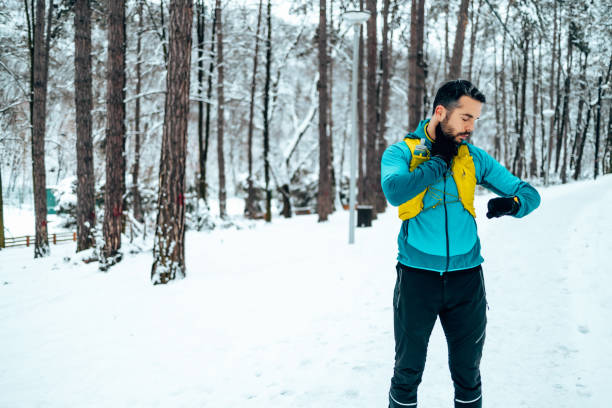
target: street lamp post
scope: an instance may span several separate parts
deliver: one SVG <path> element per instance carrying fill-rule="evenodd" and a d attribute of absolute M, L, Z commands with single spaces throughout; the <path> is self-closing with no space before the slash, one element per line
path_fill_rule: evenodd
<path fill-rule="evenodd" d="M 356 222 L 355 218 L 356 202 L 356 182 L 357 160 L 357 135 L 358 131 L 357 124 L 357 84 L 358 76 L 357 72 L 358 68 L 359 34 L 359 30 L 362 24 L 369 19 L 370 13 L 366 11 L 348 11 L 343 14 L 343 19 L 347 22 L 352 25 L 354 30 L 352 74 L 352 94 L 351 98 L 352 126 L 350 156 L 350 175 L 349 198 L 349 244 L 353 244 L 355 240 L 355 228 Z"/>

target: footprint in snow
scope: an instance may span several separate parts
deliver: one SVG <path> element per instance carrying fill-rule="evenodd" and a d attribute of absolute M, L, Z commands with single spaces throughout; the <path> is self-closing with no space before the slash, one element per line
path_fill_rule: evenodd
<path fill-rule="evenodd" d="M 578 331 L 583 334 L 587 334 L 590 331 L 588 327 L 584 325 L 580 325 L 582 326 L 578 326 Z"/>
<path fill-rule="evenodd" d="M 344 392 L 345 396 L 349 397 L 350 398 L 357 398 L 359 394 L 358 390 L 350 389 Z"/>

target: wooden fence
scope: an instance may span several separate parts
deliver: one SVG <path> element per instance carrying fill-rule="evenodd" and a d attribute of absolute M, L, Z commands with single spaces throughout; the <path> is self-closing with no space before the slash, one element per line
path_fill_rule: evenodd
<path fill-rule="evenodd" d="M 33 245 L 35 240 L 35 236 L 26 235 L 28 236 L 9 237 L 5 237 L 5 243 L 4 247 L 8 248 L 9 247 L 28 246 Z M 77 235 L 76 232 L 64 232 L 58 233 L 48 234 L 49 243 L 56 244 L 61 242 L 65 242 L 70 241 L 76 242 Z"/>

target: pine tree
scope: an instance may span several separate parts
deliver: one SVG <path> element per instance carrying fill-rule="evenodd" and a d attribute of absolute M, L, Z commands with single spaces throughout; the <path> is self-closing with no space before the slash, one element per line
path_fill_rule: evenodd
<path fill-rule="evenodd" d="M 109 7 L 107 78 L 107 99 L 106 103 L 107 113 L 106 140 L 106 173 L 104 205 L 105 205 L 103 230 L 105 242 L 100 266 L 100 270 L 105 270 L 122 259 L 121 251 L 120 253 L 123 210 L 123 199 L 125 192 L 125 137 L 126 133 L 125 124 L 125 86 L 126 82 L 125 67 L 125 47 L 126 43 L 125 24 L 125 0 L 109 0 Z"/>
<path fill-rule="evenodd" d="M 91 10 L 89 0 L 76 0 L 74 22 L 75 28 L 75 96 L 77 138 L 76 146 L 77 156 L 77 251 L 85 250 L 95 245 L 95 239 L 91 232 L 95 225 L 95 199 L 92 130 L 92 117 L 91 113 L 93 104 L 92 87 L 91 40 Z"/>
<path fill-rule="evenodd" d="M 158 200 L 158 213 L 156 227 L 154 249 L 154 260 L 151 272 L 151 279 L 154 284 L 165 284 L 172 280 L 186 277 L 184 237 L 185 239 L 185 167 L 189 105 L 189 93 L 190 77 L 193 10 L 191 0 L 170 0 L 170 29 L 168 67 L 166 83 L 167 88 L 165 104 L 165 111 L 160 168 L 160 180 Z"/>

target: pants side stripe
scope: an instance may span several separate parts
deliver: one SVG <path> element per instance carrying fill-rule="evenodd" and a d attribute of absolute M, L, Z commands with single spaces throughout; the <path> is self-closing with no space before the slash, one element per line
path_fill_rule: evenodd
<path fill-rule="evenodd" d="M 482 396 L 481 394 L 480 396 L 473 400 L 469 401 L 465 401 L 457 399 L 455 399 L 456 402 L 463 403 L 465 404 L 474 402 L 479 400 Z"/>
<path fill-rule="evenodd" d="M 391 393 L 389 393 L 390 398 L 396 403 L 399 405 L 404 406 L 415 406 L 417 405 L 416 401 L 415 403 L 402 403 L 398 401 L 393 397 Z"/>

